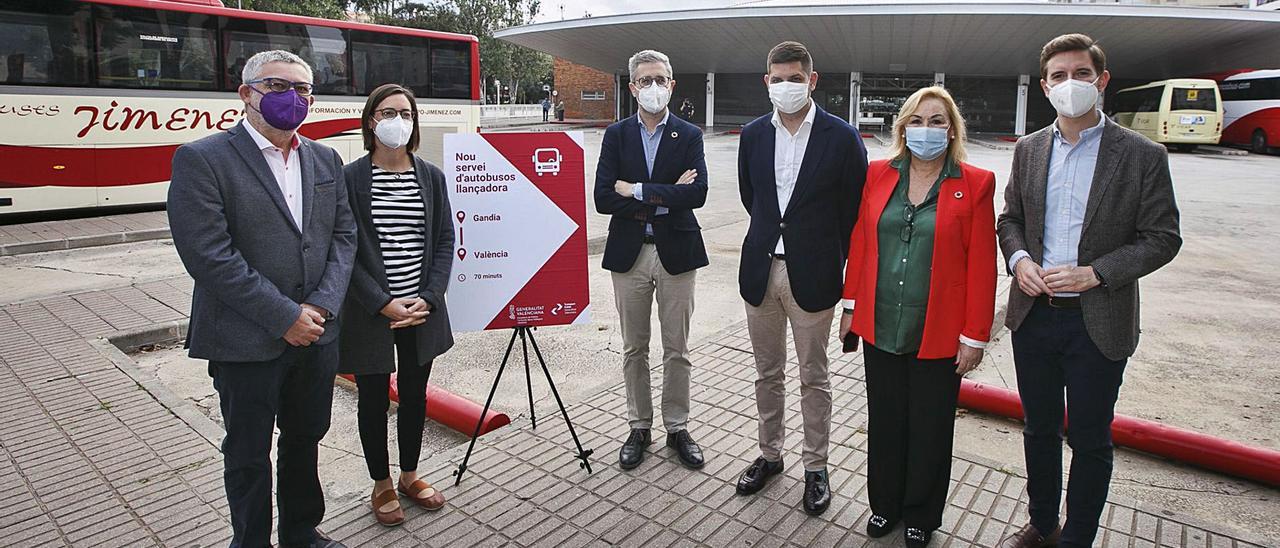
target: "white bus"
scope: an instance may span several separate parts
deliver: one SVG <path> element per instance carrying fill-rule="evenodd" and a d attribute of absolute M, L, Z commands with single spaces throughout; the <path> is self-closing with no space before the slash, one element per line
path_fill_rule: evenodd
<path fill-rule="evenodd" d="M 422 156 L 440 164 L 444 133 L 477 131 L 480 113 L 478 40 L 472 36 L 232 9 L 216 6 L 153 0 L 5 0 L 0 6 L 0 214 L 152 203 L 165 201 L 172 155 L 179 145 L 231 127 L 241 119 L 243 105 L 236 94 L 245 60 L 257 52 L 279 48 L 299 54 L 313 66 L 316 101 L 300 133 L 337 149 L 348 161 L 364 153 L 359 120 L 367 94 L 378 85 L 394 82 L 410 87 L 418 98 Z"/>
<path fill-rule="evenodd" d="M 1265 153 L 1280 146 L 1280 69 L 1247 71 L 1229 76 L 1219 82 L 1224 108 L 1224 126 L 1222 143 L 1248 146 L 1253 153 Z"/>
<path fill-rule="evenodd" d="M 1189 150 L 1200 144 L 1217 144 L 1221 135 L 1222 125 L 1222 105 L 1217 86 L 1213 80 L 1184 78 L 1160 81 L 1119 91 L 1112 100 L 1105 102 L 1107 113 L 1119 124 L 1141 133 L 1155 142 L 1169 145 L 1174 148 Z"/>

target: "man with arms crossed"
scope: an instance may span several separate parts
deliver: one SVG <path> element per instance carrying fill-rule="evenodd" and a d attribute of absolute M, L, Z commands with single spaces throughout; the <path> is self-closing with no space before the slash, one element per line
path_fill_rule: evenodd
<path fill-rule="evenodd" d="M 620 450 L 620 467 L 630 470 L 640 465 L 650 442 L 653 417 L 648 359 L 652 305 L 656 295 L 663 350 L 663 379 L 662 412 L 667 446 L 673 449 L 683 464 L 691 468 L 702 468 L 704 455 L 687 430 L 691 364 L 688 358 L 688 336 L 693 309 L 696 269 L 709 264 L 694 210 L 703 206 L 708 188 L 702 133 L 697 127 L 671 114 L 668 105 L 675 84 L 667 55 L 645 49 L 629 59 L 630 91 L 641 106 L 638 114 L 609 126 L 603 138 L 594 193 L 598 213 L 612 215 L 603 260 L 603 267 L 611 271 L 624 346 L 623 359 L 630 433 Z"/>

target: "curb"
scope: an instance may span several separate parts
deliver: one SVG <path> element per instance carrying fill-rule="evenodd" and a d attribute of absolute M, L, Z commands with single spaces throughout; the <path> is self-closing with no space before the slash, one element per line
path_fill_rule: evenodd
<path fill-rule="evenodd" d="M 225 434 L 225 430 L 198 410 L 193 403 L 177 396 L 159 380 L 144 373 L 126 353 L 148 344 L 158 344 L 176 342 L 186 335 L 189 321 L 184 320 L 164 323 L 145 328 L 118 332 L 89 340 L 89 344 L 118 369 L 128 376 L 171 413 L 190 427 L 213 446 L 221 451 L 221 441 Z"/>
<path fill-rule="evenodd" d="M 25 242 L 0 245 L 0 256 L 13 256 L 17 255 L 93 247 L 171 238 L 170 228 L 157 228 L 123 232 L 30 242 Z"/>
<path fill-rule="evenodd" d="M 1013 143 L 995 142 L 989 141 L 985 139 L 970 139 L 967 143 L 978 145 L 989 149 L 1003 151 L 1009 151 L 1014 150 L 1015 147 Z"/>
<path fill-rule="evenodd" d="M 1223 156 L 1247 156 L 1250 154 L 1247 150 L 1231 148 L 1219 146 L 1203 145 L 1197 147 L 1193 153 L 1197 153 L 1206 155 Z"/>

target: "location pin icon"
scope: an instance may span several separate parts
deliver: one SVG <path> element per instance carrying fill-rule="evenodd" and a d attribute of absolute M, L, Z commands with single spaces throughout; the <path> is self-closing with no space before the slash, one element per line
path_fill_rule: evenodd
<path fill-rule="evenodd" d="M 457 254 L 459 258 L 459 260 L 464 260 L 466 256 L 466 251 L 464 248 L 460 248 L 457 250 Z"/>
<path fill-rule="evenodd" d="M 460 224 L 464 222 L 466 217 L 466 215 L 464 211 L 459 211 L 456 213 L 456 217 L 459 223 Z"/>

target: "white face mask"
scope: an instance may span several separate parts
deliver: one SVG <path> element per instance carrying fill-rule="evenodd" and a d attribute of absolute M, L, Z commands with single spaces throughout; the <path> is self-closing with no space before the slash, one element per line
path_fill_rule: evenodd
<path fill-rule="evenodd" d="M 792 114 L 798 112 L 808 104 L 809 94 L 809 84 L 784 81 L 769 84 L 768 89 L 770 100 L 779 111 L 786 114 Z"/>
<path fill-rule="evenodd" d="M 660 113 L 667 107 L 671 94 L 670 89 L 665 86 L 660 86 L 655 82 L 644 88 L 640 88 L 637 94 L 637 98 L 640 105 L 645 111 L 654 114 Z"/>
<path fill-rule="evenodd" d="M 1086 82 L 1073 79 L 1069 79 L 1050 88 L 1048 96 L 1051 103 L 1059 114 L 1068 118 L 1078 118 L 1094 110 L 1099 96 L 1099 91 L 1093 82 Z"/>
<path fill-rule="evenodd" d="M 412 135 L 413 129 L 413 124 L 411 120 L 406 120 L 398 116 L 394 118 L 382 120 L 377 123 L 374 133 L 380 142 L 389 148 L 396 149 L 403 147 L 408 143 Z"/>

